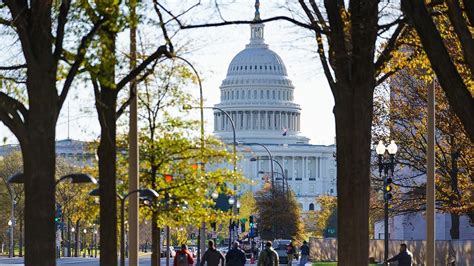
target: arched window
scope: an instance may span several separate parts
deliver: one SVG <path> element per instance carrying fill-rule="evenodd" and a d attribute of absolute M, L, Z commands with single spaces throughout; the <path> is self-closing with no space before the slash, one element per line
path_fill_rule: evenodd
<path fill-rule="evenodd" d="M 247 70 L 247 66 L 245 66 L 245 70 Z"/>
<path fill-rule="evenodd" d="M 270 100 L 270 94 L 268 89 L 266 92 L 267 96 L 266 94 L 268 100 L 269 98 Z"/>
<path fill-rule="evenodd" d="M 314 210 L 314 205 L 315 204 L 311 203 L 309 205 L 309 210 L 312 211 Z"/>
<path fill-rule="evenodd" d="M 260 91 L 260 99 L 263 99 L 263 91 Z"/>
<path fill-rule="evenodd" d="M 239 99 L 239 91 L 237 89 L 236 94 L 236 99 Z"/>
<path fill-rule="evenodd" d="M 274 90 L 272 91 L 273 99 L 275 99 L 275 91 Z"/>
<path fill-rule="evenodd" d="M 258 91 L 254 90 L 254 99 L 258 98 L 257 97 L 257 92 Z"/>

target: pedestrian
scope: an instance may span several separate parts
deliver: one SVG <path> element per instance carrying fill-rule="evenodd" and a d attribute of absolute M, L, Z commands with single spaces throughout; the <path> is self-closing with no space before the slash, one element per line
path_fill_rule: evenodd
<path fill-rule="evenodd" d="M 265 245 L 265 247 L 260 253 L 258 261 L 257 266 L 278 266 L 279 264 L 279 257 L 275 250 L 272 247 L 272 243 L 271 241 L 267 241 Z"/>
<path fill-rule="evenodd" d="M 300 247 L 301 255 L 300 262 L 300 266 L 304 266 L 308 261 L 309 255 L 310 250 L 308 245 L 306 241 L 303 241 L 303 245 Z"/>
<path fill-rule="evenodd" d="M 405 243 L 401 243 L 403 244 L 400 244 L 400 253 L 395 256 L 387 260 L 387 262 L 393 262 L 397 261 L 398 262 L 398 266 L 412 266 L 412 258 L 413 256 L 411 252 L 407 249 L 407 245 Z"/>
<path fill-rule="evenodd" d="M 173 265 L 176 266 L 187 266 L 192 265 L 194 264 L 194 260 L 193 257 L 189 251 L 186 244 L 182 244 L 181 246 L 181 250 L 176 251 L 175 258 L 174 256 L 174 261 Z"/>
<path fill-rule="evenodd" d="M 292 240 L 287 246 L 287 248 L 286 252 L 288 256 L 288 265 L 291 266 L 292 264 L 292 262 L 295 257 L 295 255 L 296 251 Z"/>
<path fill-rule="evenodd" d="M 245 254 L 240 248 L 240 244 L 238 241 L 234 241 L 236 242 L 233 242 L 232 249 L 225 255 L 226 266 L 244 266 L 246 262 L 246 258 Z"/>
<path fill-rule="evenodd" d="M 224 266 L 225 264 L 225 259 L 223 255 L 217 250 L 215 246 L 214 241 L 210 240 L 208 242 L 208 248 L 206 252 L 204 254 L 200 263 L 200 266 L 204 266 L 205 262 L 207 262 L 207 266 L 216 266 L 220 265 Z"/>

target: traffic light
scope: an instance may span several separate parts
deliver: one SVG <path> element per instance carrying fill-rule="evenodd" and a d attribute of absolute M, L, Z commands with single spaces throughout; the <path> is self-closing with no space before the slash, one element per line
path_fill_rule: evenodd
<path fill-rule="evenodd" d="M 249 217 L 249 222 L 250 228 L 253 228 L 254 226 L 254 217 L 255 216 L 251 215 Z"/>
<path fill-rule="evenodd" d="M 62 211 L 62 206 L 60 204 L 56 204 L 56 208 L 54 220 L 56 228 L 58 229 L 61 225 Z"/>
<path fill-rule="evenodd" d="M 384 193 L 384 199 L 387 201 L 392 199 L 392 193 L 391 195 L 392 187 L 392 181 L 393 181 L 391 177 L 386 177 L 384 181 L 384 189 L 383 187 Z"/>
<path fill-rule="evenodd" d="M 165 182 L 168 183 L 169 183 L 173 181 L 173 175 L 167 174 L 165 174 L 164 177 Z"/>

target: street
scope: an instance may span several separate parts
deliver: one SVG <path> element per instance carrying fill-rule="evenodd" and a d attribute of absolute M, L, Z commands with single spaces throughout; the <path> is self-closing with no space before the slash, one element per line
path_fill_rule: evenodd
<path fill-rule="evenodd" d="M 76 265 L 99 266 L 99 258 L 94 258 L 72 257 L 70 258 L 68 257 L 57 259 L 57 265 Z M 20 266 L 24 266 L 23 258 L 15 257 L 16 258 L 0 257 L 0 266 L 8 265 L 9 266 L 15 265 Z M 146 266 L 150 265 L 150 256 L 142 256 L 139 260 L 139 266 Z M 162 257 L 161 261 L 161 265 L 166 265 L 166 259 Z M 293 261 L 293 265 L 298 265 L 297 261 Z M 311 264 L 309 261 L 305 266 L 310 266 Z M 172 265 L 173 261 L 171 258 L 170 265 Z M 245 264 L 248 265 L 257 265 L 255 264 Z M 128 265 L 128 262 L 125 263 Z"/>

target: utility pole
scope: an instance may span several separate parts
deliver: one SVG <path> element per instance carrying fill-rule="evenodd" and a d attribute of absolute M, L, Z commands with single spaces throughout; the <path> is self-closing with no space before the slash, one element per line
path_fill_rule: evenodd
<path fill-rule="evenodd" d="M 137 107 L 137 88 L 136 79 L 132 79 L 130 83 L 130 105 L 129 138 L 129 193 L 138 190 L 139 186 L 138 146 Z M 129 266 L 138 266 L 139 225 L 139 193 L 134 193 L 130 195 L 129 204 L 129 238 Z M 136 46 L 137 18 L 136 12 L 137 0 L 129 0 L 130 16 L 130 71 L 136 68 Z"/>

